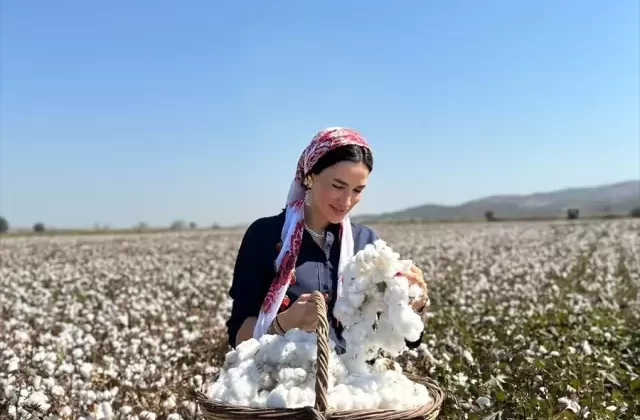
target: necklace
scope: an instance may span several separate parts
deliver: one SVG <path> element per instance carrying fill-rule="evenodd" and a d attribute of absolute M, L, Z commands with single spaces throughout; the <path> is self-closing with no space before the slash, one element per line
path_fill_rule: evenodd
<path fill-rule="evenodd" d="M 314 231 L 305 224 L 305 228 L 314 238 L 319 239 L 323 239 L 324 237 L 324 231 L 321 233 L 316 232 Z"/>

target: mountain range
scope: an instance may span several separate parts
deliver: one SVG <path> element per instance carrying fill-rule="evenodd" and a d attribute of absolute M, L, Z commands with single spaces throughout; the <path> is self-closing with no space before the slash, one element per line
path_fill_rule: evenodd
<path fill-rule="evenodd" d="M 527 218 L 548 218 L 565 217 L 568 209 L 573 208 L 579 209 L 580 217 L 613 214 L 628 214 L 634 207 L 640 207 L 640 180 L 631 180 L 618 183 L 576 188 L 568 188 L 544 192 L 538 192 L 525 195 L 495 195 L 476 199 L 457 205 L 426 204 L 387 213 L 354 216 L 353 220 L 359 222 L 372 222 L 390 220 L 398 221 L 410 219 L 435 220 L 463 220 L 484 219 L 486 211 L 492 211 L 496 218 L 510 219 Z"/>

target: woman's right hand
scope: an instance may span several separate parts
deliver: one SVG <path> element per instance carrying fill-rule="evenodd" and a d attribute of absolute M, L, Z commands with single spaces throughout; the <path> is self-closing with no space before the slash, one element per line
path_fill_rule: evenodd
<path fill-rule="evenodd" d="M 289 308 L 278 315 L 278 321 L 285 332 L 294 328 L 298 328 L 308 332 L 312 332 L 316 330 L 318 322 L 317 315 L 316 304 L 311 294 L 302 294 Z"/>

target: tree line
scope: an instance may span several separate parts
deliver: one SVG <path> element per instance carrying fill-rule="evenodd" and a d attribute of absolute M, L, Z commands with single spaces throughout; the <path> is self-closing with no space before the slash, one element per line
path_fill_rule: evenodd
<path fill-rule="evenodd" d="M 187 222 L 183 220 L 174 220 L 168 227 L 169 230 L 191 230 L 198 229 L 197 222 Z M 487 210 L 484 214 L 485 221 L 495 222 L 508 219 L 503 218 L 495 214 L 493 210 Z M 580 216 L 580 210 L 577 208 L 571 208 L 566 210 L 566 220 L 577 220 Z M 10 229 L 10 225 L 7 219 L 0 215 L 0 233 L 7 233 Z M 48 230 L 43 222 L 36 222 L 32 227 L 33 233 L 42 233 Z M 151 229 L 159 229 L 157 228 L 150 228 L 146 222 L 141 222 L 131 229 L 139 232 Z M 640 207 L 635 207 L 629 212 L 629 216 L 633 218 L 640 218 Z M 96 225 L 93 230 L 109 230 L 109 228 L 104 226 L 102 227 Z M 214 223 L 208 228 L 215 229 L 220 229 L 221 227 L 218 223 Z M 609 217 L 604 214 L 603 218 Z M 608 216 L 612 218 L 617 216 Z"/>
<path fill-rule="evenodd" d="M 174 220 L 167 228 L 171 230 L 185 230 L 192 229 L 190 230 L 198 229 L 198 225 L 195 221 L 187 222 L 183 220 Z M 7 233 L 11 228 L 9 222 L 6 218 L 0 215 L 0 233 Z M 31 230 L 35 233 L 42 233 L 48 230 L 43 222 L 35 222 Z M 142 231 L 153 229 L 158 229 L 157 227 L 151 228 L 147 222 L 141 222 L 131 228 L 133 229 L 131 230 Z M 96 224 L 93 230 L 109 230 L 108 226 L 101 226 Z M 215 229 L 220 229 L 221 227 L 218 223 L 214 223 L 208 228 Z"/>
<path fill-rule="evenodd" d="M 566 210 L 566 220 L 575 220 L 579 219 L 580 213 L 580 208 L 570 208 Z M 503 220 L 505 220 L 496 215 L 493 210 L 487 210 L 484 215 L 486 221 L 493 222 Z M 636 207 L 629 211 L 629 217 L 636 218 L 640 218 L 640 207 Z M 608 215 L 606 214 L 601 217 L 604 218 L 608 218 L 619 217 L 614 215 Z"/>

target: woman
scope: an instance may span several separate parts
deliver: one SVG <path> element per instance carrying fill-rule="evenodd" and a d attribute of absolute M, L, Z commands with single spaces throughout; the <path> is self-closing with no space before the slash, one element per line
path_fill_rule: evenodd
<path fill-rule="evenodd" d="M 341 292 L 340 274 L 350 257 L 378 238 L 375 232 L 368 227 L 350 222 L 348 214 L 360 200 L 373 167 L 372 153 L 367 141 L 355 130 L 344 128 L 327 128 L 317 133 L 300 157 L 295 175 L 289 191 L 286 208 L 280 214 L 255 220 L 247 229 L 238 252 L 230 294 L 233 301 L 231 316 L 227 323 L 230 345 L 234 347 L 251 337 L 258 338 L 264 334 L 283 334 L 294 327 L 313 332 L 317 324 L 315 304 L 309 300 L 311 291 L 318 290 L 327 296 L 330 337 L 336 345 L 336 351 L 342 353 L 345 347 L 340 324 L 331 316 L 336 299 Z M 401 274 L 422 287 L 426 294 L 426 286 L 420 270 L 414 265 L 410 272 Z M 413 302 L 414 309 L 419 312 L 425 308 L 425 300 Z M 422 337 L 415 342 L 406 342 L 409 347 L 418 347 Z"/>

